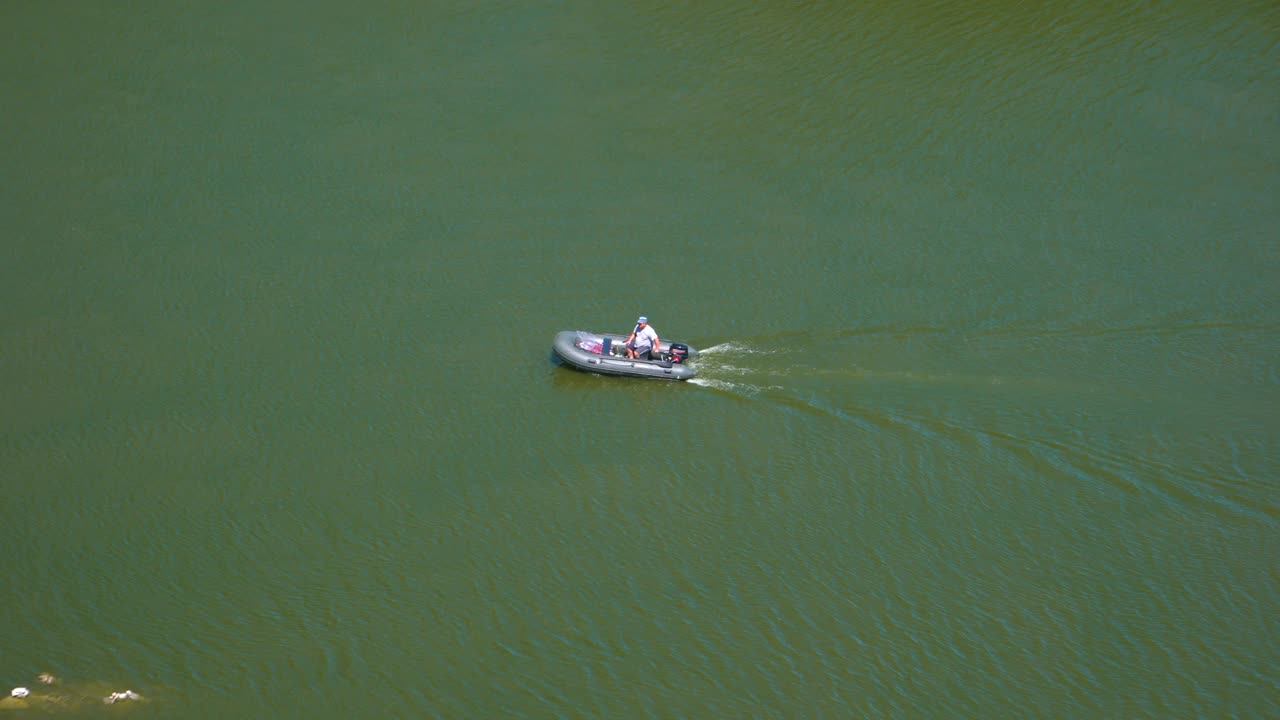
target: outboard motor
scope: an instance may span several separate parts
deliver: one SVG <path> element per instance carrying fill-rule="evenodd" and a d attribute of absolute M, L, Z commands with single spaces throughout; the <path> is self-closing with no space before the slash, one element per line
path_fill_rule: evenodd
<path fill-rule="evenodd" d="M 671 363 L 680 364 L 684 363 L 688 356 L 689 350 L 687 345 L 680 343 L 671 343 L 669 346 L 669 352 Z"/>

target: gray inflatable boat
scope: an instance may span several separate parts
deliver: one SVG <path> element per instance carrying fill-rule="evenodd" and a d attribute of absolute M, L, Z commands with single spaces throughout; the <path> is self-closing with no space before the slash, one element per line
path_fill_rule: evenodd
<path fill-rule="evenodd" d="M 623 335 L 588 333 L 583 331 L 564 331 L 557 334 L 553 343 L 553 350 L 560 359 L 570 366 L 590 373 L 675 380 L 687 380 L 696 376 L 697 370 L 687 362 L 699 354 L 696 350 L 683 343 L 663 343 L 663 353 L 651 360 L 627 359 L 624 347 L 627 337 Z"/>

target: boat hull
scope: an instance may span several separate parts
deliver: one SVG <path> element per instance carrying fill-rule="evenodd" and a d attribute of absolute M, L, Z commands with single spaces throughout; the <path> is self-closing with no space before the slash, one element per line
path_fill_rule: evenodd
<path fill-rule="evenodd" d="M 576 369 L 595 374 L 670 380 L 689 380 L 697 375 L 696 369 L 687 363 L 674 363 L 656 360 L 633 360 L 621 355 L 598 353 L 579 346 L 580 339 L 586 336 L 602 341 L 606 340 L 615 352 L 620 352 L 628 336 L 608 334 L 588 333 L 580 331 L 564 331 L 557 334 L 553 343 L 553 351 L 564 363 Z M 696 358 L 697 351 L 689 347 L 689 359 Z"/>

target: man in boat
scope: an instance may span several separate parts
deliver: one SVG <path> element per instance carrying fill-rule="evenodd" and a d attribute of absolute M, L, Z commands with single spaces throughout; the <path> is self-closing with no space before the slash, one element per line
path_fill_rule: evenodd
<path fill-rule="evenodd" d="M 639 316 L 635 328 L 626 341 L 625 347 L 628 359 L 635 359 L 652 360 L 654 353 L 660 353 L 660 340 L 655 330 L 648 323 L 647 316 Z"/>

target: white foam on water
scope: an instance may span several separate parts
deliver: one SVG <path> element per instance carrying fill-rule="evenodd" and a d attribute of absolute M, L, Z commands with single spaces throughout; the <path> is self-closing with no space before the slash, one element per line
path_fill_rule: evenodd
<path fill-rule="evenodd" d="M 729 365 L 724 365 L 704 364 L 700 370 L 711 370 L 718 374 L 726 374 L 742 376 L 752 372 L 747 369 Z"/>
<path fill-rule="evenodd" d="M 700 350 L 696 363 L 700 375 L 690 380 L 693 384 L 739 395 L 754 396 L 768 389 L 781 389 L 776 386 L 762 385 L 741 381 L 755 376 L 780 374 L 775 370 L 763 372 L 729 363 L 736 357 L 759 354 L 773 354 L 778 350 L 760 348 L 738 341 L 722 343 Z"/>
<path fill-rule="evenodd" d="M 730 341 L 699 350 L 699 356 L 729 352 L 748 354 L 771 354 L 778 351 L 775 349 L 770 349 L 756 348 L 741 342 Z"/>
<path fill-rule="evenodd" d="M 779 386 L 766 385 L 762 386 L 746 383 L 702 377 L 696 377 L 687 381 L 688 383 L 738 395 L 755 396 L 767 390 L 779 390 L 784 389 Z"/>
<path fill-rule="evenodd" d="M 691 384 L 723 391 L 735 394 L 755 394 L 759 390 L 747 385 L 723 380 L 711 379 L 703 377 L 696 377 L 687 381 Z"/>

